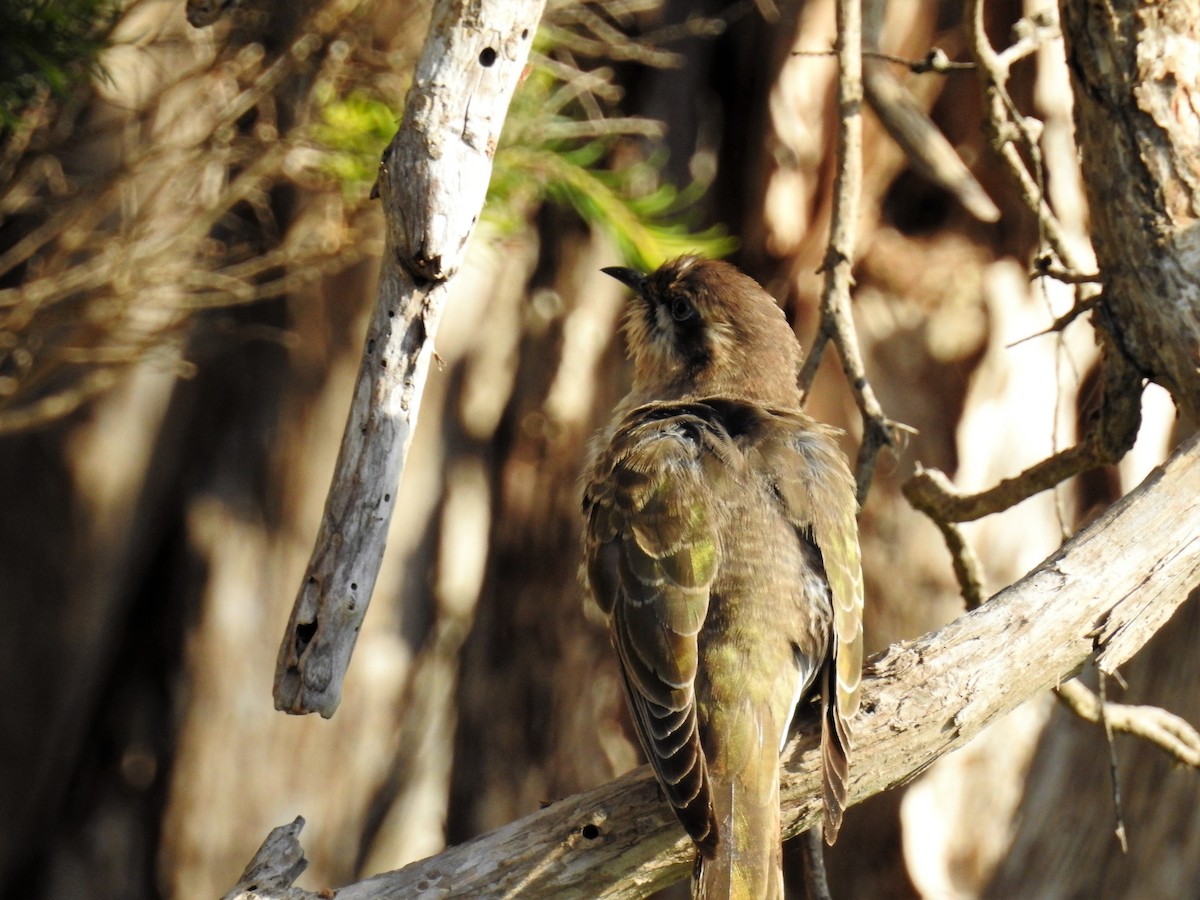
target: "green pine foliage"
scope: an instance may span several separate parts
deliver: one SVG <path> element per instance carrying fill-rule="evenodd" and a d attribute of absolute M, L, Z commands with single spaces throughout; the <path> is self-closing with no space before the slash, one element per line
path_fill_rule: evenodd
<path fill-rule="evenodd" d="M 658 123 L 638 119 L 586 118 L 584 104 L 574 100 L 560 106 L 555 97 L 574 92 L 555 72 L 535 64 L 514 97 L 495 158 L 485 214 L 502 223 L 544 199 L 570 207 L 590 224 L 607 232 L 617 244 L 626 262 L 648 272 L 664 261 L 689 251 L 712 257 L 726 256 L 736 248 L 735 241 L 719 226 L 697 231 L 693 209 L 707 187 L 695 181 L 682 190 L 662 180 L 659 174 L 666 157 L 658 152 L 643 158 L 636 152 L 621 154 L 635 161 L 616 167 L 608 165 L 619 145 L 652 145 Z"/>
<path fill-rule="evenodd" d="M 483 220 L 503 233 L 526 227 L 533 211 L 544 201 L 572 208 L 584 221 L 610 234 L 628 264 L 650 271 L 667 259 L 689 252 L 720 258 L 736 249 L 736 241 L 718 226 L 698 231 L 693 211 L 707 186 L 696 182 L 681 189 L 661 181 L 662 153 L 641 157 L 642 146 L 651 146 L 661 126 L 648 120 L 596 115 L 601 105 L 582 101 L 579 86 L 569 82 L 565 67 L 547 64 L 547 57 L 535 55 L 527 75 L 515 93 L 495 157 Z M 368 189 L 376 177 L 380 155 L 395 131 L 401 115 L 379 99 L 361 91 L 327 103 L 322 110 L 323 121 L 313 131 L 314 138 L 328 149 L 327 170 L 354 194 Z M 612 163 L 616 156 L 636 160 L 619 166 Z M 580 81 L 592 77 L 580 71 Z"/>
<path fill-rule="evenodd" d="M 48 90 L 61 97 L 77 84 L 100 73 L 99 55 L 106 45 L 106 37 L 116 15 L 116 4 L 111 0 L 3 0 L 0 4 L 0 130 L 13 128 L 31 101 Z"/>

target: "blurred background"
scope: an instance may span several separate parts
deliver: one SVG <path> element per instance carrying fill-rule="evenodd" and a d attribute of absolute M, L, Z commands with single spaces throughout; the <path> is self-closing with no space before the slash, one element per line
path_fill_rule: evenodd
<path fill-rule="evenodd" d="M 308 889 L 333 887 L 422 858 L 639 764 L 603 622 L 578 587 L 579 476 L 587 441 L 628 383 L 616 329 L 623 293 L 598 267 L 623 263 L 649 267 L 685 251 L 729 256 L 779 298 L 806 347 L 814 334 L 835 162 L 834 2 L 786 2 L 771 22 L 751 3 L 672 0 L 551 0 L 497 154 L 488 204 L 448 306 L 384 564 L 336 716 L 295 718 L 273 711 L 271 686 L 277 650 L 315 535 L 349 402 L 382 246 L 379 206 L 367 198 L 381 150 L 395 130 L 429 18 L 429 3 L 388 0 L 63 1 L 6 3 L 0 15 L 0 632 L 0 671 L 6 695 L 0 754 L 0 896 L 7 898 L 209 898 L 227 891 L 270 828 L 304 815 Z M 981 138 L 979 81 L 972 71 L 923 75 L 872 57 L 867 76 L 932 118 L 976 181 L 958 194 L 934 184 L 869 110 L 853 314 L 870 376 L 887 415 L 916 429 L 899 454 L 884 456 L 862 515 L 869 651 L 936 629 L 964 609 L 940 533 L 899 494 L 916 463 L 945 470 L 962 489 L 979 489 L 1073 443 L 1094 402 L 1098 346 L 1085 316 L 1061 333 L 1035 337 L 1072 306 L 1073 288 L 1029 275 L 1040 232 Z M 1131 853 L 1117 850 L 1104 734 L 1040 697 L 906 786 L 852 809 L 828 863 L 835 897 L 1200 897 L 1200 785 L 1156 748 L 1117 736 Z M 1164 457 L 1178 436 L 1170 397 L 1150 388 L 1139 443 L 1124 461 L 964 528 L 993 592 L 1018 578 Z M 1079 254 L 1092 260 L 1065 65 L 1051 10 L 1039 49 L 1015 67 L 1010 88 L 1019 109 L 1041 121 L 1042 183 Z M 1122 701 L 1161 703 L 1196 724 L 1200 606 L 1194 596 L 1109 689 Z M 869 40 L 891 55 L 920 60 L 935 46 L 966 59 L 959 1 L 868 3 Z M 819 372 L 809 411 L 842 429 L 852 459 L 862 426 L 833 352 Z M 1038 0 L 991 0 L 986 13 L 993 44 L 1007 47 Z"/>

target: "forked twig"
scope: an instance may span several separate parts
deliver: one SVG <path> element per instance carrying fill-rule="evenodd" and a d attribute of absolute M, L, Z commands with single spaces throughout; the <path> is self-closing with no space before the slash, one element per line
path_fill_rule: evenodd
<path fill-rule="evenodd" d="M 862 416 L 864 432 L 856 463 L 857 494 L 860 505 L 865 501 L 881 449 L 896 446 L 905 427 L 887 418 L 866 376 L 850 310 L 857 223 L 862 187 L 862 29 L 861 6 L 857 0 L 839 0 L 837 5 L 838 111 L 837 166 L 829 242 L 822 268 L 825 275 L 820 304 L 820 324 L 798 379 L 801 390 L 807 397 L 827 343 L 832 341 L 838 352 L 844 372 Z"/>

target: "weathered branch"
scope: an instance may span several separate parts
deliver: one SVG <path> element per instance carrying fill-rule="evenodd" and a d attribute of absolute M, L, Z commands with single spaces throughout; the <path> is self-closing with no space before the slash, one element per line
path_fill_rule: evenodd
<path fill-rule="evenodd" d="M 404 121 L 383 159 L 377 185 L 384 204 L 387 237 L 376 305 L 368 330 L 349 416 L 315 546 L 278 655 L 274 692 L 276 707 L 294 713 L 318 712 L 331 717 L 340 700 L 342 681 L 380 569 L 399 479 L 409 449 L 433 347 L 433 339 L 448 290 L 447 282 L 459 268 L 485 196 L 493 156 L 511 97 L 522 73 L 545 0 L 519 2 L 440 0 L 434 9 L 430 29 L 407 100 Z"/>
<path fill-rule="evenodd" d="M 1200 252 L 1200 232 L 1195 223 L 1200 202 L 1200 130 L 1196 126 L 1200 100 L 1200 0 L 1175 0 L 1144 3 L 1133 0 L 1115 0 L 1103 7 L 1087 2 L 1061 2 L 1062 25 L 1074 95 L 1077 142 L 1081 148 L 1096 253 L 1105 282 L 1104 307 L 1111 312 L 1113 335 L 1142 372 L 1167 387 L 1179 408 L 1195 421 L 1200 415 L 1200 284 L 1195 276 Z"/>
<path fill-rule="evenodd" d="M 269 895 L 279 900 L 298 900 L 311 895 L 291 886 L 307 867 L 308 863 L 299 840 L 299 835 L 305 824 L 303 817 L 298 817 L 290 823 L 273 828 L 244 871 L 237 884 L 224 896 L 223 900 L 236 900 L 240 897 L 264 896 Z"/>
<path fill-rule="evenodd" d="M 864 674 L 862 710 L 853 724 L 855 756 L 850 794 L 855 803 L 907 780 L 1028 698 L 1064 682 L 1099 654 L 1109 667 L 1123 663 L 1154 631 L 1143 624 L 1162 625 L 1200 581 L 1200 534 L 1186 523 L 1200 522 L 1200 438 L 1193 438 L 1141 484 L 1022 579 L 971 613 L 918 640 L 894 645 L 869 663 Z M 693 854 L 689 842 L 660 798 L 649 770 L 644 767 L 599 788 L 557 802 L 522 819 L 431 858 L 338 890 L 339 900 L 433 896 L 597 898 L 640 897 L 686 875 Z M 809 723 L 788 747 L 783 795 L 785 833 L 790 837 L 816 823 L 820 815 L 820 760 L 815 723 Z"/>
<path fill-rule="evenodd" d="M 967 0 L 964 10 L 964 28 L 977 66 L 985 101 L 984 129 L 992 148 L 999 156 L 1022 200 L 1037 220 L 1041 238 L 1068 270 L 1079 270 L 1080 263 L 1057 218 L 1045 198 L 1039 144 L 1041 123 L 1023 115 L 1018 111 L 1007 90 L 1007 83 L 1012 65 L 1035 47 L 1038 40 L 1019 39 L 1008 52 L 997 53 L 991 44 L 984 25 L 984 0 Z M 1034 170 L 1032 174 L 1019 152 L 1018 142 L 1030 156 Z M 1032 31 L 1035 36 L 1055 26 L 1043 21 Z"/>

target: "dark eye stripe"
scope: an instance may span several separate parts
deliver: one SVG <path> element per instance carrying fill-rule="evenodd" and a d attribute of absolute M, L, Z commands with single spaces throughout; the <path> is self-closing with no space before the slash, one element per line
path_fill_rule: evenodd
<path fill-rule="evenodd" d="M 682 318 L 674 315 L 674 303 L 672 307 L 672 313 L 676 320 L 675 335 L 675 345 L 679 354 L 685 361 L 688 368 L 694 376 L 707 367 L 711 359 L 711 353 L 703 320 L 692 305 L 686 301 L 690 314 Z"/>

